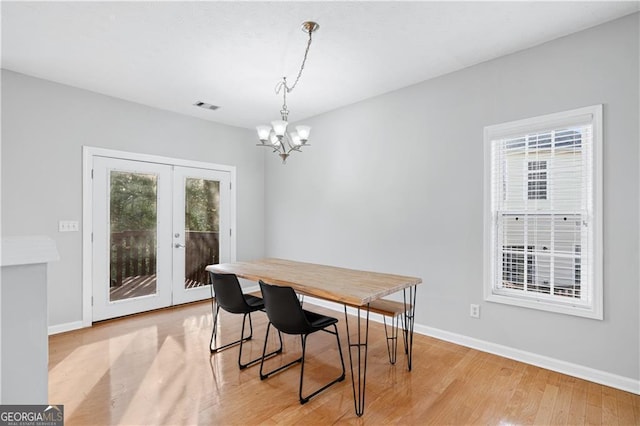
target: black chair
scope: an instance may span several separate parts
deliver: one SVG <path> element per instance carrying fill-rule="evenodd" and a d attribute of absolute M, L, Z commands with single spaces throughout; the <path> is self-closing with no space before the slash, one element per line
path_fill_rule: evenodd
<path fill-rule="evenodd" d="M 302 353 L 301 357 L 287 364 L 266 373 L 263 372 L 265 355 L 262 360 L 260 368 L 260 378 L 263 380 L 274 374 L 299 362 L 301 363 L 299 394 L 300 403 L 304 404 L 311 398 L 332 385 L 345 379 L 345 368 L 337 326 L 338 319 L 303 310 L 295 292 L 291 287 L 284 287 L 269 285 L 260 280 L 260 285 L 266 312 L 270 322 L 267 327 L 267 338 L 272 324 L 280 332 L 293 335 L 300 335 L 302 340 Z M 321 330 L 336 336 L 342 369 L 342 373 L 339 377 L 306 396 L 302 396 L 306 344 L 306 340 L 308 335 Z M 266 354 L 267 342 L 266 337 L 262 354 Z M 326 330 L 328 326 L 333 326 L 334 331 Z"/>
<path fill-rule="evenodd" d="M 238 359 L 238 364 L 240 369 L 246 368 L 260 361 L 265 357 L 269 357 L 282 352 L 282 340 L 280 334 L 280 348 L 275 351 L 252 360 L 246 363 L 242 363 L 242 355 L 243 343 L 251 339 L 253 331 L 251 317 L 251 313 L 260 310 L 264 310 L 264 304 L 262 299 L 253 295 L 243 294 L 241 287 L 236 275 L 232 274 L 222 274 L 210 272 L 212 303 L 213 327 L 210 345 L 210 351 L 212 354 L 236 345 L 240 344 Z M 216 341 L 218 317 L 220 308 L 232 314 L 243 314 L 243 319 L 241 335 L 239 340 L 221 346 L 213 347 Z M 249 323 L 250 331 L 249 336 L 245 337 L 245 326 L 247 317 L 249 317 Z"/>

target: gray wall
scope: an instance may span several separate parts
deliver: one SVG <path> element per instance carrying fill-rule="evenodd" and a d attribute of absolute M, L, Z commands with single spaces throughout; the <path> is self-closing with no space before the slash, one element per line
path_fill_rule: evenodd
<path fill-rule="evenodd" d="M 640 379 L 639 280 L 639 76 L 638 13 L 579 33 L 321 115 L 305 122 L 312 126 L 311 147 L 301 154 L 294 154 L 283 167 L 275 156 L 266 160 L 266 255 L 423 277 L 424 284 L 418 290 L 418 324 L 558 359 L 636 380 Z M 604 321 L 594 320 L 498 304 L 483 301 L 483 127 L 488 125 L 602 103 L 604 107 Z M 481 320 L 469 318 L 469 303 L 481 304 Z"/>
<path fill-rule="evenodd" d="M 47 235 L 55 240 L 62 260 L 51 264 L 49 272 L 49 326 L 81 321 L 82 317 L 82 244 L 80 232 L 58 233 L 58 220 L 82 220 L 82 145 L 237 166 L 237 259 L 261 258 L 264 253 L 264 222 L 262 213 L 264 208 L 264 153 L 255 147 L 253 131 L 231 127 L 160 110 L 8 71 L 2 69 L 2 232 L 3 236 Z"/>

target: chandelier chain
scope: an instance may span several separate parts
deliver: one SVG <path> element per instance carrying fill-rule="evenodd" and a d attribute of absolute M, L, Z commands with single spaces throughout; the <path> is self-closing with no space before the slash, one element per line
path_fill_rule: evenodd
<path fill-rule="evenodd" d="M 309 37 L 307 44 L 302 62 L 298 73 L 294 82 L 292 86 L 288 86 L 286 80 L 284 76 L 282 81 L 277 83 L 275 90 L 276 94 L 279 94 L 280 90 L 284 87 L 285 91 L 285 100 L 286 98 L 286 93 L 290 93 L 296 86 L 301 76 L 304 69 L 312 41 L 312 31 L 308 31 Z"/>
<path fill-rule="evenodd" d="M 291 92 L 296 86 L 301 76 L 304 69 L 311 43 L 312 43 L 312 32 L 310 29 L 309 34 L 309 38 L 304 55 L 303 60 L 301 64 L 300 69 L 296 78 L 296 79 L 293 84 L 290 88 L 286 86 L 286 81 L 285 82 L 285 87 L 286 87 L 288 92 Z"/>

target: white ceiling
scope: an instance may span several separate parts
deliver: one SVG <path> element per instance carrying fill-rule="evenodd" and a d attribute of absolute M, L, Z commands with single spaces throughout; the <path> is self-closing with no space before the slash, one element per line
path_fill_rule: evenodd
<path fill-rule="evenodd" d="M 315 33 L 307 64 L 299 84 L 288 97 L 291 121 L 296 121 L 529 47 L 638 11 L 639 1 L 611 2 L 296 2 L 10 2 L 2 1 L 2 67 L 11 70 L 159 108 L 231 125 L 249 127 L 278 118 L 282 100 L 273 89 L 282 76 L 295 79 L 308 36 L 299 29 L 302 21 L 315 20 L 321 28 Z M 218 111 L 203 110 L 192 105 L 198 101 L 219 105 Z"/>

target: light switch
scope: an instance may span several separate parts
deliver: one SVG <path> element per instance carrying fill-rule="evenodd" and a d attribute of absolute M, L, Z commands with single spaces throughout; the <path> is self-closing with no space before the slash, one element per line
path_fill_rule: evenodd
<path fill-rule="evenodd" d="M 59 222 L 59 232 L 75 232 L 79 231 L 79 221 L 62 220 L 60 221 Z"/>

